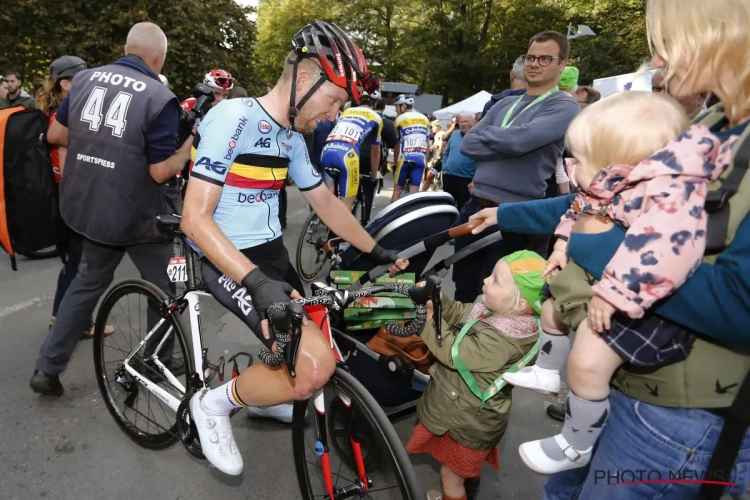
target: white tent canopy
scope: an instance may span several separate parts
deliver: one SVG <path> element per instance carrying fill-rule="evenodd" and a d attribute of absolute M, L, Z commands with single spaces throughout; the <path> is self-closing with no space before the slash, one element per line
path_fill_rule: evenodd
<path fill-rule="evenodd" d="M 434 112 L 433 115 L 437 118 L 443 120 L 449 119 L 462 113 L 467 113 L 474 114 L 482 111 L 485 105 L 490 99 L 492 95 L 488 92 L 483 90 L 476 94 L 459 102 Z"/>

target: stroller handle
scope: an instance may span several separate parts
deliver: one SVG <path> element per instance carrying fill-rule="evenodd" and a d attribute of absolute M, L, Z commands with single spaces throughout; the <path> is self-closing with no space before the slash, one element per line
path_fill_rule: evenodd
<path fill-rule="evenodd" d="M 471 234 L 471 231 L 483 223 L 486 219 L 476 219 L 450 229 L 449 228 L 448 233 L 451 239 L 453 239 Z"/>
<path fill-rule="evenodd" d="M 430 236 L 425 239 L 398 253 L 398 258 L 406 260 L 422 253 L 436 249 L 453 239 L 471 234 L 472 230 L 484 222 L 484 219 L 476 219 L 455 227 Z M 361 276 L 358 281 L 352 284 L 349 289 L 355 290 L 364 285 L 375 280 L 379 276 L 387 272 L 392 264 L 378 266 Z"/>
<path fill-rule="evenodd" d="M 339 290 L 320 283 L 313 284 L 313 297 L 295 299 L 288 302 L 277 302 L 270 305 L 267 311 L 269 321 L 276 334 L 277 348 L 275 352 L 263 347 L 258 355 L 262 362 L 270 366 L 277 366 L 285 362 L 292 378 L 296 377 L 295 367 L 301 336 L 303 319 L 305 315 L 304 307 L 319 305 L 338 311 L 346 308 L 359 298 L 371 296 L 378 293 L 393 292 L 409 296 L 416 307 L 416 320 L 406 325 L 390 324 L 386 327 L 390 333 L 400 336 L 414 335 L 420 331 L 426 322 L 426 305 L 429 300 L 433 302 L 434 316 L 439 342 L 442 340 L 440 327 L 441 323 L 442 307 L 440 298 L 441 280 L 436 276 L 429 276 L 423 286 L 409 286 L 397 284 L 384 284 L 355 291 Z"/>

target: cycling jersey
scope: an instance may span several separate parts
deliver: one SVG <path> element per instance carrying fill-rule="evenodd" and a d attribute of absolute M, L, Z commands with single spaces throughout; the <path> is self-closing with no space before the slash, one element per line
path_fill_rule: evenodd
<path fill-rule="evenodd" d="M 372 145 L 379 145 L 383 124 L 382 118 L 372 109 L 361 106 L 348 109 L 342 113 L 333 129 L 328 136 L 321 157 L 321 163 L 324 168 L 333 168 L 339 171 L 339 194 L 343 197 L 355 197 L 359 187 L 360 165 L 360 147 L 367 138 Z"/>
<path fill-rule="evenodd" d="M 193 163 L 190 176 L 223 187 L 220 199 L 214 212 L 214 219 L 219 227 L 237 249 L 241 250 L 259 245 L 281 236 L 281 229 L 278 213 L 279 194 L 288 173 L 301 191 L 314 189 L 321 184 L 321 177 L 311 164 L 305 142 L 301 134 L 295 132 L 289 135 L 286 128 L 277 123 L 262 107 L 255 98 L 240 98 L 221 101 L 205 117 L 198 129 L 191 153 Z"/>
<path fill-rule="evenodd" d="M 411 185 L 420 185 L 426 162 L 426 156 L 428 152 L 428 137 L 430 130 L 430 123 L 426 116 L 414 110 L 410 110 L 398 116 L 394 123 L 398 135 L 400 139 L 400 155 L 396 171 L 395 178 L 398 186 L 404 187 L 408 180 Z M 412 162 L 407 168 L 401 168 L 405 162 Z"/>

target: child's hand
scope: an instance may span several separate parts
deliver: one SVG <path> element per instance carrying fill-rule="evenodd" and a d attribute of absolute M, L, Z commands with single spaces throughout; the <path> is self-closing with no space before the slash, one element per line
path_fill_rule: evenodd
<path fill-rule="evenodd" d="M 557 273 L 558 266 L 561 270 L 566 266 L 568 258 L 567 257 L 567 253 L 563 250 L 559 250 L 555 249 L 550 255 L 547 261 L 544 271 L 541 276 L 541 278 L 545 278 L 549 276 Z"/>
<path fill-rule="evenodd" d="M 432 319 L 434 315 L 434 312 L 433 303 L 430 299 L 426 304 L 426 318 L 428 321 Z"/>
<path fill-rule="evenodd" d="M 590 327 L 600 333 L 606 330 L 609 330 L 611 326 L 610 322 L 612 315 L 616 312 L 616 308 L 604 299 L 596 295 L 594 295 L 589 304 L 588 307 L 587 315 Z"/>

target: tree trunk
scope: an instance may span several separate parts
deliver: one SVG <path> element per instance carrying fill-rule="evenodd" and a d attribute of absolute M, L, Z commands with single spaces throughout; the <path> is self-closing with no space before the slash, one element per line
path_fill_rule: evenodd
<path fill-rule="evenodd" d="M 486 0 L 485 15 L 484 20 L 482 25 L 478 48 L 480 53 L 483 51 L 486 45 L 488 37 L 488 31 L 491 18 L 491 13 L 493 4 L 493 0 Z"/>

